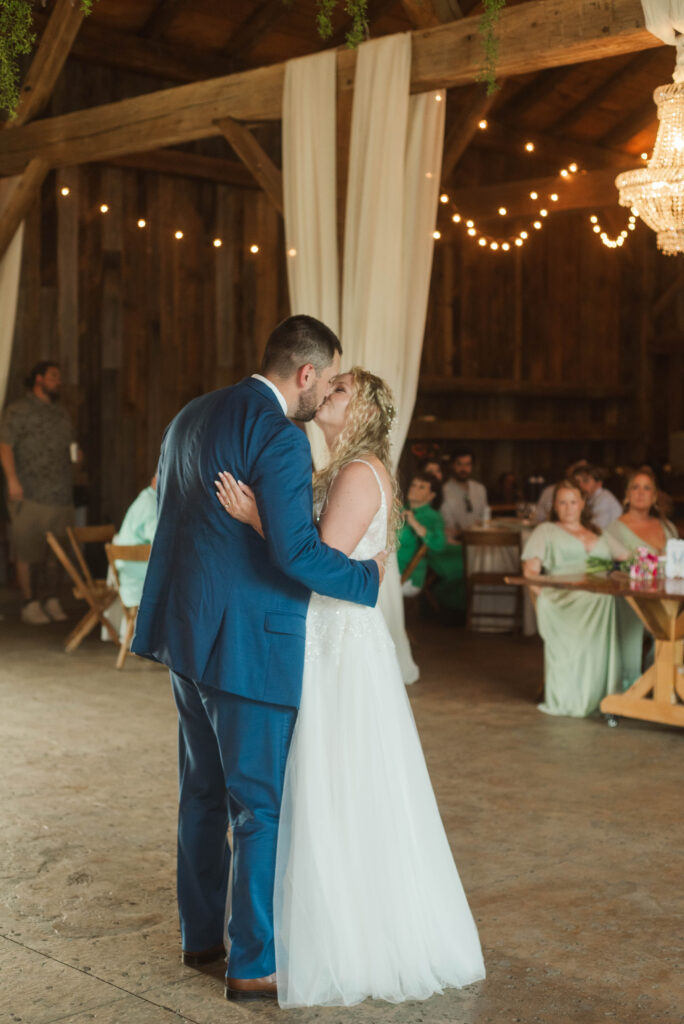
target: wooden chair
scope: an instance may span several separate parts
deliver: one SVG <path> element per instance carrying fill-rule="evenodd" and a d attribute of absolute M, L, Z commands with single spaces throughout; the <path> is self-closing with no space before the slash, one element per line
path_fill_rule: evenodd
<path fill-rule="evenodd" d="M 410 578 L 417 567 L 420 563 L 427 555 L 428 550 L 426 545 L 422 544 L 417 550 L 413 557 L 402 573 L 401 576 L 401 584 L 405 583 Z"/>
<path fill-rule="evenodd" d="M 105 547 L 108 562 L 116 583 L 116 589 L 124 611 L 125 619 L 125 631 L 124 636 L 120 643 L 116 664 L 116 669 L 122 669 L 132 640 L 138 610 L 138 606 L 127 606 L 123 600 L 120 589 L 120 580 L 116 561 L 148 562 L 152 544 L 124 545 L 117 545 L 106 542 Z"/>
<path fill-rule="evenodd" d="M 466 585 L 466 628 L 472 629 L 473 618 L 502 619 L 510 619 L 510 613 L 498 611 L 474 612 L 473 603 L 476 589 L 481 594 L 501 593 L 500 588 L 506 588 L 506 577 L 511 575 L 510 569 L 499 571 L 482 571 L 469 568 L 468 548 L 516 548 L 519 560 L 520 546 L 520 535 L 517 531 L 506 529 L 489 529 L 485 530 L 465 530 L 461 536 L 464 547 L 464 561 Z M 514 587 L 514 598 L 513 628 L 516 632 L 522 628 L 522 587 Z"/>
<path fill-rule="evenodd" d="M 47 532 L 46 539 L 58 560 L 69 576 L 73 584 L 74 596 L 86 602 L 89 609 L 65 641 L 65 651 L 69 653 L 77 648 L 85 637 L 100 623 L 107 630 L 114 641 L 119 644 L 119 636 L 105 613 L 117 596 L 117 591 L 103 580 L 93 578 L 79 545 L 89 543 L 103 543 L 111 540 L 115 532 L 113 523 L 101 526 L 67 527 L 67 534 L 73 551 L 76 564 L 72 560 L 52 532 Z"/>

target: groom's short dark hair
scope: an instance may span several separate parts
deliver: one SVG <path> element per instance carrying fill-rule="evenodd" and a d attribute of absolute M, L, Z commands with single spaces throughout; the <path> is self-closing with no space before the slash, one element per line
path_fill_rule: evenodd
<path fill-rule="evenodd" d="M 261 373 L 271 374 L 282 379 L 290 378 L 300 367 L 308 363 L 312 364 L 318 374 L 332 363 L 336 352 L 342 353 L 341 343 L 335 333 L 323 323 L 314 317 L 306 315 L 296 315 L 287 318 L 278 325 L 271 334 L 266 345 L 261 366 Z"/>

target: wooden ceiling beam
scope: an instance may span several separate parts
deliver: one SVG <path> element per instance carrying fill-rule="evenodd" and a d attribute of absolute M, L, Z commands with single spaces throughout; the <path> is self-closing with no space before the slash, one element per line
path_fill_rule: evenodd
<path fill-rule="evenodd" d="M 157 39 L 163 36 L 167 30 L 182 11 L 190 6 L 189 0 L 161 0 L 141 29 L 139 34 L 148 39 Z"/>
<path fill-rule="evenodd" d="M 401 5 L 405 13 L 415 28 L 423 28 L 432 27 L 442 23 L 442 19 L 438 15 L 433 0 L 401 0 Z"/>
<path fill-rule="evenodd" d="M 282 174 L 249 130 L 233 118 L 228 117 L 217 120 L 217 125 L 224 136 L 271 201 L 278 212 L 282 215 L 284 210 Z"/>
<path fill-rule="evenodd" d="M 52 13 L 46 20 L 45 27 L 28 71 L 21 86 L 19 101 L 15 117 L 8 121 L 8 126 L 18 127 L 33 119 L 42 111 L 50 97 L 54 86 L 68 56 L 83 21 L 83 14 L 79 4 L 72 4 L 71 0 L 56 0 Z"/>
<path fill-rule="evenodd" d="M 538 102 L 546 97 L 564 81 L 573 69 L 566 67 L 554 67 L 541 73 L 513 94 L 506 102 L 501 104 L 497 114 L 502 121 L 516 121 Z"/>
<path fill-rule="evenodd" d="M 50 169 L 48 164 L 44 161 L 36 158 L 30 162 L 18 180 L 10 197 L 0 216 L 0 261 L 3 258 L 14 236 L 36 199 L 45 178 Z"/>
<path fill-rule="evenodd" d="M 479 122 L 487 117 L 490 109 L 496 99 L 496 94 L 488 96 L 483 86 L 473 86 L 460 117 L 452 123 L 445 137 L 442 165 L 442 181 L 448 180 L 462 156 L 479 130 Z"/>
<path fill-rule="evenodd" d="M 614 183 L 617 169 L 612 168 L 575 174 L 566 179 L 559 177 L 539 177 L 484 186 L 450 190 L 449 195 L 459 213 L 468 218 L 504 221 L 497 211 L 503 206 L 507 212 L 506 218 L 524 216 L 534 217 L 544 207 L 551 213 L 562 210 L 598 209 L 618 205 L 618 193 Z M 530 199 L 530 192 L 537 192 L 538 200 Z M 558 195 L 558 200 L 554 202 L 549 198 L 552 193 Z"/>
<path fill-rule="evenodd" d="M 646 129 L 657 125 L 657 110 L 652 98 L 647 103 L 621 121 L 602 137 L 600 141 L 602 145 L 609 147 L 626 145 L 636 136 Z"/>
<path fill-rule="evenodd" d="M 227 56 L 236 58 L 244 62 L 244 58 L 253 48 L 266 31 L 274 27 L 288 11 L 286 4 L 281 0 L 264 0 L 256 10 L 249 15 L 237 29 L 223 49 L 223 53 Z"/>
<path fill-rule="evenodd" d="M 241 162 L 169 149 L 162 149 L 114 157 L 106 162 L 110 165 L 147 172 L 205 180 L 240 188 L 255 189 L 260 187 L 252 175 Z"/>
<path fill-rule="evenodd" d="M 524 142 L 528 140 L 535 142 L 535 159 L 541 158 L 558 163 L 559 167 L 575 161 L 584 166 L 593 167 L 607 166 L 624 169 L 627 162 L 634 160 L 629 154 L 597 145 L 585 143 L 568 138 L 531 131 L 522 134 L 520 130 L 513 130 L 497 122 L 488 119 L 488 128 L 484 131 L 478 132 L 474 139 L 480 147 L 500 149 L 521 154 Z"/>
<path fill-rule="evenodd" d="M 649 60 L 651 53 L 640 53 L 633 57 L 618 71 L 591 92 L 554 122 L 551 128 L 553 134 L 561 135 L 571 128 L 587 114 L 592 112 L 614 92 L 618 90 L 622 85 L 631 81 L 636 73 L 641 70 L 645 62 Z"/>
<path fill-rule="evenodd" d="M 55 166 L 105 159 L 125 153 L 164 147 L 218 134 L 217 119 L 225 117 L 254 122 L 280 119 L 285 67 L 283 63 L 182 86 L 34 123 L 0 135 L 0 174 L 19 174 L 30 159 L 37 156 Z M 594 0 L 534 0 L 503 11 L 497 30 L 499 45 L 498 74 L 503 77 L 561 64 L 574 63 L 662 45 L 645 27 L 640 0 L 608 0 L 599 4 Z M 481 68 L 481 41 L 469 18 L 412 33 L 411 91 L 421 92 L 473 82 Z M 338 52 L 338 88 L 343 91 L 353 87 L 356 54 L 350 50 Z"/>
<path fill-rule="evenodd" d="M 589 441 L 594 440 L 635 440 L 638 428 L 632 422 L 625 426 L 600 423 L 578 422 L 488 421 L 470 419 L 456 420 L 435 419 L 427 421 L 417 418 L 410 424 L 408 439 L 463 440 L 511 440 L 536 442 L 543 440 Z"/>

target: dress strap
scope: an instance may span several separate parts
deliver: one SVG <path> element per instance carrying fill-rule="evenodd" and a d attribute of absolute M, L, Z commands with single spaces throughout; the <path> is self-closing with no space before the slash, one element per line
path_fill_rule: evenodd
<path fill-rule="evenodd" d="M 366 465 L 372 472 L 378 484 L 381 495 L 381 507 L 384 507 L 386 501 L 385 490 L 379 475 L 374 466 L 370 462 L 358 458 L 350 460 L 350 463 L 360 463 Z"/>

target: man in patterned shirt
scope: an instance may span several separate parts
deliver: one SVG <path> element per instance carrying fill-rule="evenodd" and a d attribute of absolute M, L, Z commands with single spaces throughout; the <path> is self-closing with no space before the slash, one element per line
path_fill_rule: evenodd
<path fill-rule="evenodd" d="M 36 365 L 26 381 L 27 395 L 6 407 L 0 426 L 0 459 L 5 475 L 18 582 L 23 596 L 22 621 L 32 624 L 44 624 L 52 620 L 62 622 L 66 617 L 57 596 L 57 569 L 46 542 L 46 532 L 51 531 L 60 539 L 74 520 L 70 450 L 73 433 L 68 413 L 58 403 L 61 387 L 60 369 L 57 363 L 46 361 Z M 45 595 L 43 605 L 37 598 L 38 589 Z"/>

